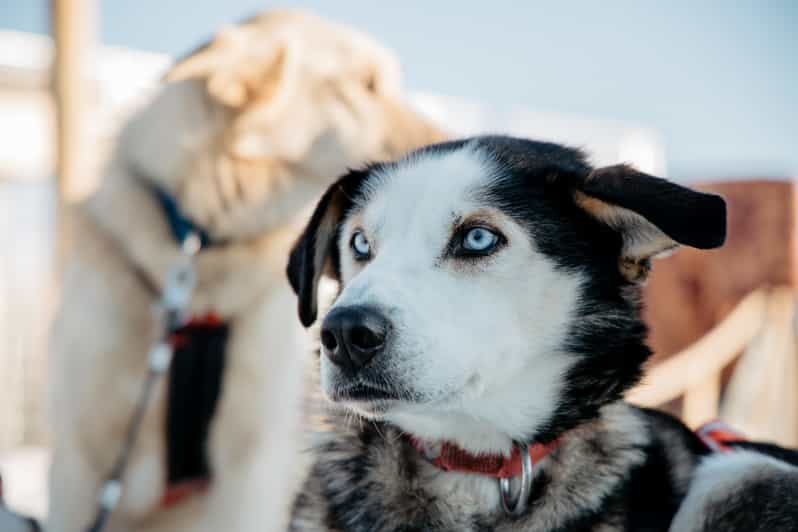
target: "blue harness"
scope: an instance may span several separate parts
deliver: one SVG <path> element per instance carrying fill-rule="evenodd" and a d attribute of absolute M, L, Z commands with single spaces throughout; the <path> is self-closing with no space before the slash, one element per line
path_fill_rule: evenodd
<path fill-rule="evenodd" d="M 203 228 L 193 222 L 181 212 L 174 198 L 159 187 L 153 185 L 153 191 L 161 206 L 175 240 L 181 244 L 192 231 L 199 236 L 202 249 L 219 243 L 212 241 L 208 232 Z"/>

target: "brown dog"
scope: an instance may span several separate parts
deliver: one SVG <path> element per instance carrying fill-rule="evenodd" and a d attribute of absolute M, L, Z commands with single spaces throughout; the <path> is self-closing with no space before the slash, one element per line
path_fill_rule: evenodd
<path fill-rule="evenodd" d="M 199 252 L 195 262 L 197 282 L 190 310 L 193 317 L 210 314 L 224 325 L 224 363 L 202 441 L 188 442 L 201 452 L 211 479 L 204 489 L 185 489 L 178 505 L 169 485 L 175 451 L 165 432 L 175 379 L 159 382 L 126 472 L 120 502 L 109 522 L 108 531 L 147 530 L 259 531 L 284 529 L 296 486 L 284 479 L 303 478 L 299 446 L 306 338 L 294 315 L 291 290 L 284 278 L 284 264 L 305 206 L 344 169 L 370 159 L 390 158 L 441 137 L 439 132 L 401 103 L 398 66 L 392 55 L 368 37 L 306 13 L 277 10 L 221 31 L 212 41 L 179 62 L 168 75 L 166 84 L 122 129 L 98 191 L 75 212 L 72 257 L 64 282 L 63 303 L 54 330 L 50 387 L 55 448 L 51 475 L 49 529 L 55 532 L 77 532 L 87 527 L 96 510 L 97 493 L 121 446 L 126 427 L 147 371 L 147 353 L 159 330 L 151 312 L 166 272 L 179 255 L 174 216 L 205 231 L 213 245 Z M 184 389 L 189 405 L 202 400 L 202 381 L 191 378 Z"/>

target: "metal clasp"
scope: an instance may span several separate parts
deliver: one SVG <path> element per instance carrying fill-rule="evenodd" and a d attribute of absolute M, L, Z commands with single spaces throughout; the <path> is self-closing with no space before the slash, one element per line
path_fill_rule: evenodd
<path fill-rule="evenodd" d="M 519 451 L 522 467 L 522 473 L 520 477 L 520 484 L 516 493 L 514 494 L 512 488 L 512 478 L 498 478 L 499 483 L 500 501 L 503 509 L 507 514 L 518 517 L 524 514 L 527 510 L 531 491 L 533 476 L 533 465 L 528 446 L 515 441 L 515 445 Z"/>

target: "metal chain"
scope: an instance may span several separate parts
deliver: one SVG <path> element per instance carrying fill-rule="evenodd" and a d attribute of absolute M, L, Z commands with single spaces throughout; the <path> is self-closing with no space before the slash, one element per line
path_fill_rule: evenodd
<path fill-rule="evenodd" d="M 186 323 L 187 313 L 196 279 L 193 263 L 194 257 L 201 248 L 200 236 L 193 232 L 188 234 L 181 244 L 181 255 L 177 263 L 170 268 L 166 275 L 160 299 L 154 308 L 155 317 L 161 321 L 161 329 L 159 338 L 150 349 L 148 355 L 148 370 L 136 405 L 127 426 L 126 435 L 116 460 L 100 490 L 97 511 L 91 525 L 87 527 L 86 532 L 101 532 L 122 496 L 122 482 L 129 459 L 141 428 L 142 421 L 152 397 L 156 382 L 170 368 L 173 352 L 171 338 L 176 331 Z"/>

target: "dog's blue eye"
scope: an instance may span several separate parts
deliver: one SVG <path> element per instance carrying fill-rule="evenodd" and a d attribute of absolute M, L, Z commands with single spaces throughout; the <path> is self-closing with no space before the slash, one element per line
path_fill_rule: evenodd
<path fill-rule="evenodd" d="M 468 251 L 480 252 L 484 252 L 492 250 L 497 245 L 499 241 L 498 235 L 487 229 L 482 227 L 476 227 L 469 230 L 466 234 L 463 240 L 463 248 Z"/>
<path fill-rule="evenodd" d="M 368 241 L 362 231 L 358 231 L 353 234 L 351 241 L 351 246 L 357 259 L 368 259 L 370 255 L 370 245 Z"/>

